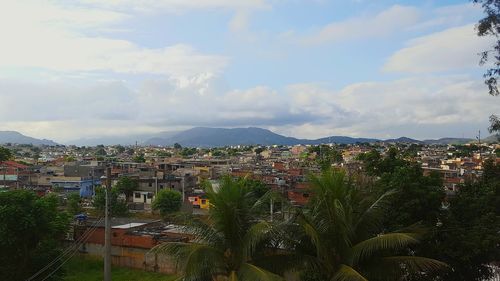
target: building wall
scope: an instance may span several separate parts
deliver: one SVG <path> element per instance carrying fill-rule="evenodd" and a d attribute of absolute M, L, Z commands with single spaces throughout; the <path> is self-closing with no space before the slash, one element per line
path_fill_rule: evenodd
<path fill-rule="evenodd" d="M 134 191 L 133 194 L 132 198 L 134 203 L 139 203 L 152 204 L 152 203 L 154 199 L 154 194 L 153 192 L 141 191 Z"/>
<path fill-rule="evenodd" d="M 168 274 L 176 274 L 175 261 L 165 255 L 150 252 L 150 250 L 146 249 L 124 246 L 112 246 L 112 264 L 118 266 L 126 267 Z M 102 244 L 92 243 L 86 243 L 80 247 L 80 256 L 84 256 L 103 257 L 104 247 Z"/>

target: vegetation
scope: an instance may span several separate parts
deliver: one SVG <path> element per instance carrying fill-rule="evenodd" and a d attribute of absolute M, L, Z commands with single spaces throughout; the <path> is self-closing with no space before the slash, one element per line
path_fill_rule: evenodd
<path fill-rule="evenodd" d="M 162 217 L 166 217 L 168 215 L 179 211 L 182 205 L 182 196 L 180 192 L 174 190 L 168 189 L 164 189 L 159 191 L 152 205 L 153 209 L 159 210 Z"/>
<path fill-rule="evenodd" d="M 208 218 L 193 220 L 188 229 L 197 234 L 194 243 L 167 243 L 159 246 L 154 250 L 174 256 L 183 274 L 183 280 L 246 280 L 250 281 L 267 280 L 281 280 L 280 276 L 271 272 L 256 264 L 257 260 L 263 256 L 268 257 L 278 250 L 267 246 L 263 241 L 271 241 L 273 237 L 273 225 L 267 222 L 258 220 L 260 213 L 260 202 L 249 189 L 245 179 L 233 179 L 227 176 L 222 181 L 217 193 L 208 186 L 207 194 L 211 204 Z"/>
<path fill-rule="evenodd" d="M 0 162 L 2 162 L 11 159 L 13 157 L 11 151 L 8 149 L 1 146 L 0 147 Z"/>
<path fill-rule="evenodd" d="M 141 154 L 136 155 L 133 159 L 134 162 L 141 163 L 145 163 L 146 160 L 145 159 L 144 154 L 141 153 Z"/>
<path fill-rule="evenodd" d="M 315 272 L 317 276 L 312 280 L 395 280 L 414 272 L 431 271 L 444 267 L 444 264 L 436 260 L 413 255 L 410 246 L 420 243 L 421 235 L 409 229 L 396 232 L 384 232 L 382 223 L 386 209 L 394 192 L 390 191 L 378 197 L 373 197 L 368 194 L 343 172 L 325 169 L 320 176 L 311 176 L 312 190 L 314 195 L 307 208 L 298 214 L 297 221 L 299 228 L 293 235 L 299 234 L 298 244 L 294 248 L 298 249 L 299 255 L 304 257 L 306 271 L 304 276 L 311 276 L 310 272 Z"/>
<path fill-rule="evenodd" d="M 63 266 L 65 272 L 64 281 L 101 281 L 103 278 L 103 259 L 86 257 L 75 257 Z M 112 280 L 117 281 L 172 281 L 176 279 L 176 277 L 159 273 L 150 272 L 146 272 L 142 270 L 137 270 L 128 268 L 113 266 L 112 269 Z"/>
<path fill-rule="evenodd" d="M 484 10 L 485 16 L 484 18 L 480 20 L 477 26 L 477 34 L 482 37 L 487 36 L 495 37 L 496 41 L 492 49 L 486 50 L 482 52 L 480 62 L 482 64 L 486 64 L 489 60 L 493 60 L 489 67 L 484 74 L 485 83 L 488 87 L 489 94 L 495 96 L 499 96 L 498 83 L 497 83 L 500 73 L 500 4 L 498 0 L 472 0 L 472 2 L 481 4 Z M 490 117 L 490 132 L 500 132 L 500 120 L 498 116 L 492 115 Z"/>
<path fill-rule="evenodd" d="M 477 182 L 466 184 L 460 188 L 455 197 L 450 200 L 450 207 L 442 212 L 439 218 L 440 222 L 432 230 L 426 242 L 416 249 L 419 252 L 446 262 L 450 267 L 449 271 L 440 272 L 434 276 L 429 276 L 429 280 L 437 279 L 445 281 L 488 280 L 492 273 L 488 263 L 500 260 L 500 212 L 500 165 L 495 165 L 489 159 L 484 166 L 484 177 Z"/>
<path fill-rule="evenodd" d="M 331 168 L 332 164 L 339 163 L 341 163 L 343 159 L 342 153 L 338 150 L 328 145 L 320 145 L 316 146 L 313 146 L 309 148 L 309 152 L 312 153 L 316 153 L 316 161 L 319 166 L 323 169 L 327 169 Z"/>
<path fill-rule="evenodd" d="M 0 193 L 0 280 L 24 280 L 28 278 L 46 265 L 48 261 L 52 260 L 61 253 L 60 241 L 64 236 L 69 226 L 69 217 L 67 213 L 58 211 L 58 199 L 54 196 L 46 196 L 40 199 L 32 191 L 17 190 Z M 55 279 L 62 273 L 57 272 Z"/>
<path fill-rule="evenodd" d="M 128 215 L 128 208 L 126 202 L 118 199 L 120 192 L 116 187 L 112 187 L 110 194 L 110 201 L 111 215 L 116 216 L 124 216 Z M 95 195 L 93 201 L 93 206 L 102 214 L 104 214 L 105 209 L 106 195 L 106 191 L 104 187 L 97 187 L 95 190 Z"/>
<path fill-rule="evenodd" d="M 137 180 L 126 176 L 124 176 L 119 178 L 117 184 L 116 182 L 116 187 L 119 192 L 124 193 L 127 199 L 127 200 L 132 196 L 133 192 L 133 191 L 137 189 L 139 185 Z"/>
<path fill-rule="evenodd" d="M 69 194 L 67 198 L 67 210 L 69 214 L 74 215 L 81 213 L 83 210 L 83 209 L 80 204 L 80 201 L 81 199 L 79 194 L 75 192 L 73 192 Z"/>
<path fill-rule="evenodd" d="M 314 197 L 303 211 L 296 210 L 297 216 L 291 220 L 273 223 L 262 220 L 264 196 L 258 197 L 247 179 L 224 179 L 217 193 L 208 188 L 207 192 L 211 205 L 207 220 L 199 220 L 189 227 L 197 234 L 196 243 L 166 243 L 155 250 L 172 255 L 179 261 L 179 266 L 184 274 L 184 280 L 281 280 L 284 272 L 293 270 L 302 272 L 304 280 L 369 280 L 384 280 L 388 276 L 401 277 L 412 273 L 443 268 L 444 264 L 436 260 L 412 255 L 410 246 L 420 242 L 420 235 L 411 231 L 384 233 L 382 224 L 385 209 L 393 192 L 389 192 L 377 198 L 372 198 L 365 193 L 341 172 L 326 169 L 320 176 L 311 176 Z"/>

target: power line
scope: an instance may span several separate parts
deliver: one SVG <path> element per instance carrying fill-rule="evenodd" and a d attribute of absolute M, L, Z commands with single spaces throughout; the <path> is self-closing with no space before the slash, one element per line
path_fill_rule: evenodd
<path fill-rule="evenodd" d="M 65 256 L 72 251 L 79 248 L 81 244 L 82 244 L 90 237 L 91 233 L 93 233 L 97 227 L 97 226 L 103 219 L 101 216 L 83 235 L 76 240 L 74 244 L 66 248 L 61 254 L 48 264 L 33 275 L 29 278 L 25 280 L 27 281 L 31 281 L 32 280 L 39 275 L 49 268 L 59 260 L 63 258 Z"/>
<path fill-rule="evenodd" d="M 55 273 L 67 262 L 77 253 L 78 249 L 77 247 L 70 256 L 65 260 L 48 275 L 43 279 L 40 281 L 45 281 L 47 279 Z M 89 235 L 93 233 L 97 228 L 97 227 L 93 229 Z"/>

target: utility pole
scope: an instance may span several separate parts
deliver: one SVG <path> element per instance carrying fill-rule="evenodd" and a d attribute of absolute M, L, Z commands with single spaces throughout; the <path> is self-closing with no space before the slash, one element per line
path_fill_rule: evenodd
<path fill-rule="evenodd" d="M 104 261 L 104 281 L 111 281 L 111 229 L 110 208 L 111 178 L 111 167 L 108 166 L 106 172 L 106 189 L 105 223 L 105 238 Z"/>
<path fill-rule="evenodd" d="M 274 210 L 273 209 L 274 206 L 273 202 L 274 204 L 272 197 L 270 200 L 270 221 L 273 222 L 273 214 Z"/>
<path fill-rule="evenodd" d="M 7 188 L 6 185 L 6 167 L 4 163 L 3 170 L 3 188 Z"/>
<path fill-rule="evenodd" d="M 481 132 L 479 129 L 477 140 L 478 138 L 479 152 L 479 159 L 482 164 L 482 154 L 481 139 Z"/>

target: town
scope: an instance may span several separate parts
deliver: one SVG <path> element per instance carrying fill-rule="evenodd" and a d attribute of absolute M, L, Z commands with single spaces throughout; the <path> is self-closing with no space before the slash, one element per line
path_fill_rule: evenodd
<path fill-rule="evenodd" d="M 403 159 L 418 166 L 424 176 L 434 176 L 439 178 L 445 195 L 442 199 L 442 208 L 447 208 L 448 202 L 465 183 L 481 178 L 486 159 L 500 166 L 500 144 L 494 141 L 490 143 L 430 144 L 403 142 L 384 142 L 345 144 L 297 145 L 292 146 L 276 145 L 269 146 L 245 145 L 208 148 L 183 147 L 177 143 L 172 146 L 128 146 L 116 145 L 108 146 L 80 147 L 72 145 L 40 146 L 6 143 L 3 149 L 13 156 L 8 160 L 1 162 L 0 186 L 2 191 L 21 189 L 34 191 L 39 196 L 57 196 L 63 209 L 69 210 L 74 216 L 71 229 L 66 236 L 66 243 L 77 245 L 76 251 L 92 256 L 101 256 L 104 243 L 104 224 L 98 210 L 99 188 L 106 185 L 107 176 L 111 176 L 110 181 L 113 187 L 118 187 L 116 201 L 124 206 L 121 211 L 113 214 L 112 225 L 113 262 L 117 265 L 169 274 L 176 274 L 174 263 L 164 256 L 151 255 L 151 249 L 165 242 L 180 241 L 189 242 L 194 236 L 184 231 L 172 218 L 163 216 L 153 208 L 157 196 L 164 190 L 174 190 L 180 194 L 181 211 L 197 216 L 206 216 L 210 207 L 209 199 L 204 192 L 207 183 L 216 189 L 224 177 L 243 178 L 255 181 L 263 194 L 269 191 L 282 195 L 274 203 L 270 200 L 268 220 L 284 219 L 290 211 L 285 206 L 303 207 L 307 204 L 311 195 L 309 176 L 325 169 L 343 169 L 349 174 L 368 173 L 368 162 L 390 157 Z"/>

